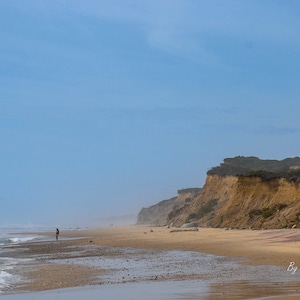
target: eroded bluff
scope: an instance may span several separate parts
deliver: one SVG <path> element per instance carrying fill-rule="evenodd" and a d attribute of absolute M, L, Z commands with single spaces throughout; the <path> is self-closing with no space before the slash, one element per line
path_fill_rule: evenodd
<path fill-rule="evenodd" d="M 169 224 L 172 218 L 168 215 L 174 210 L 178 210 L 178 212 L 184 209 L 188 206 L 190 202 L 192 202 L 202 189 L 198 188 L 190 188 L 188 189 L 177 190 L 178 195 L 169 199 L 160 202 L 154 205 L 147 208 L 143 208 L 138 215 L 137 220 L 137 225 L 147 225 L 164 226 Z"/>
<path fill-rule="evenodd" d="M 239 157 L 232 159 L 225 159 L 224 163 L 208 172 L 205 184 L 202 189 L 195 190 L 194 193 L 182 192 L 167 202 L 162 202 L 149 208 L 145 208 L 139 213 L 138 224 L 172 225 L 179 227 L 186 223 L 195 223 L 199 226 L 238 228 L 251 228 L 255 229 L 268 228 L 290 228 L 300 227 L 300 182 L 299 178 L 300 158 L 288 159 L 281 161 L 267 160 L 263 161 L 252 157 L 248 158 Z"/>

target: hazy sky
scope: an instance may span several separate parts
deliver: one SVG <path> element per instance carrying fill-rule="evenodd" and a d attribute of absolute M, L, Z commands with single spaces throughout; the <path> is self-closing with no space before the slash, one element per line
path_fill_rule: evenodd
<path fill-rule="evenodd" d="M 299 156 L 300 152 L 299 80 L 300 62 L 300 2 L 296 0 L 242 0 L 202 0 L 123 0 L 51 0 L 1 0 L 0 5 L 0 131 L 1 136 L 0 223 L 23 223 L 61 225 L 91 224 L 99 218 L 117 215 L 137 214 L 140 209 L 176 195 L 178 189 L 190 187 L 202 187 L 208 170 L 222 162 L 224 158 L 240 155 L 274 159 Z"/>

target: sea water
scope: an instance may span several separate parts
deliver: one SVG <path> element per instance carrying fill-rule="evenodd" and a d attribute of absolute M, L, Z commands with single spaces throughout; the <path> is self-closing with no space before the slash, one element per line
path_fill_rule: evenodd
<path fill-rule="evenodd" d="M 20 262 L 24 262 L 24 259 L 11 258 L 8 252 L 12 250 L 7 250 L 7 246 L 17 245 L 18 244 L 41 238 L 40 236 L 32 234 L 24 234 L 28 231 L 37 232 L 46 228 L 41 227 L 23 226 L 0 226 L 0 293 L 13 287 L 15 284 L 21 280 L 20 276 L 13 274 L 14 269 Z"/>

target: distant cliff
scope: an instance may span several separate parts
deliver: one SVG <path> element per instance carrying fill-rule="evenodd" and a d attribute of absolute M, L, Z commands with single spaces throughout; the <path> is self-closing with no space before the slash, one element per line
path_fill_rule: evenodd
<path fill-rule="evenodd" d="M 147 208 L 143 208 L 138 215 L 137 220 L 138 225 L 144 224 L 142 225 L 156 225 L 163 226 L 168 224 L 169 220 L 169 215 L 173 210 L 174 208 L 179 207 L 186 207 L 195 197 L 201 190 L 200 188 L 190 188 L 188 189 L 182 189 L 177 191 L 178 195 L 170 199 L 164 200 L 154 205 Z"/>
<path fill-rule="evenodd" d="M 289 158 L 281 161 L 273 160 L 261 160 L 255 157 L 238 157 L 226 159 L 220 166 L 215 167 L 208 171 L 206 181 L 203 188 L 190 196 L 187 192 L 180 194 L 169 203 L 168 209 L 164 212 L 160 211 L 160 219 L 169 225 L 179 226 L 189 222 L 194 222 L 201 226 L 241 228 L 283 228 L 300 227 L 300 158 Z M 153 210 L 152 217 L 149 219 L 149 223 L 157 218 Z M 145 215 L 148 209 L 144 209 L 143 214 Z"/>

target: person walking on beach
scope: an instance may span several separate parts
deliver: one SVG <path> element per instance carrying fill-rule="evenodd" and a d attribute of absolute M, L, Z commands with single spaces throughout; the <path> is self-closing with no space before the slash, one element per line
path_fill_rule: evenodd
<path fill-rule="evenodd" d="M 57 229 L 56 227 L 56 239 L 58 242 L 59 231 L 58 227 Z"/>

